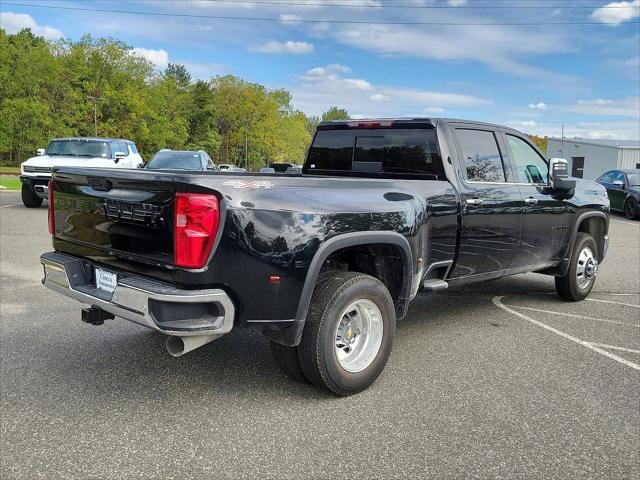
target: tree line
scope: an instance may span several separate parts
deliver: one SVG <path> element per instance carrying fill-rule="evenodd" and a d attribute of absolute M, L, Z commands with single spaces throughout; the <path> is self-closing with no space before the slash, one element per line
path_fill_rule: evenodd
<path fill-rule="evenodd" d="M 148 61 L 131 53 L 131 47 L 116 39 L 84 36 L 78 41 L 64 40 L 49 42 L 26 29 L 11 35 L 0 28 L 0 164 L 17 165 L 34 154 L 37 148 L 46 146 L 52 138 L 71 136 L 94 136 L 94 97 L 96 111 L 98 136 L 133 140 L 146 161 L 161 148 L 206 150 L 217 163 L 233 163 L 255 169 L 272 162 L 302 163 L 307 148 L 320 118 L 306 115 L 292 106 L 291 94 L 284 89 L 271 89 L 230 75 L 214 77 L 207 81 L 193 79 L 184 65 L 171 64 L 161 73 Z M 321 119 L 350 118 L 344 109 L 330 107 Z"/>
<path fill-rule="evenodd" d="M 161 73 L 146 59 L 133 55 L 130 45 L 111 38 L 94 38 L 87 34 L 78 41 L 62 40 L 50 42 L 26 29 L 11 35 L 0 28 L 0 165 L 18 165 L 55 137 L 94 136 L 94 98 L 97 120 L 97 135 L 101 137 L 124 138 L 134 141 L 146 161 L 161 148 L 182 149 L 204 149 L 218 163 L 234 163 L 254 170 L 271 162 L 302 163 L 318 121 L 350 118 L 347 110 L 333 106 L 327 109 L 321 118 L 306 115 L 292 106 L 291 94 L 286 89 L 271 89 L 230 75 L 213 77 L 208 81 L 193 79 L 184 65 L 170 64 Z M 546 138 L 530 136 L 545 152 Z"/>

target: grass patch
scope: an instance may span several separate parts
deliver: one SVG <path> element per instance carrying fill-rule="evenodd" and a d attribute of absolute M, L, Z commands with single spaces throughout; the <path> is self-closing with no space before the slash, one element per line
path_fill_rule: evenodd
<path fill-rule="evenodd" d="M 18 166 L 0 166 L 0 174 L 17 175 L 21 173 L 20 167 Z"/>
<path fill-rule="evenodd" d="M 5 187 L 0 189 L 0 190 L 4 191 L 9 190 L 21 190 L 21 183 L 18 177 L 7 176 L 5 177 L 0 177 L 0 186 Z"/>

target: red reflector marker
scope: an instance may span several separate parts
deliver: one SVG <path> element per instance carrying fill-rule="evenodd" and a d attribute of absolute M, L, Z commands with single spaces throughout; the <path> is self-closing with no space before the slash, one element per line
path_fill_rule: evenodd
<path fill-rule="evenodd" d="M 55 184 L 53 179 L 51 179 L 48 184 L 48 226 L 50 235 L 55 235 L 55 221 L 54 200 L 54 192 Z"/>
<path fill-rule="evenodd" d="M 205 267 L 211 251 L 219 227 L 219 201 L 216 195 L 191 193 L 176 193 L 174 211 L 175 209 L 174 226 L 174 262 L 176 266 L 184 268 L 200 269 Z"/>
<path fill-rule="evenodd" d="M 280 276 L 276 275 L 273 275 L 269 276 L 269 283 L 272 284 L 279 284 L 280 282 Z"/>

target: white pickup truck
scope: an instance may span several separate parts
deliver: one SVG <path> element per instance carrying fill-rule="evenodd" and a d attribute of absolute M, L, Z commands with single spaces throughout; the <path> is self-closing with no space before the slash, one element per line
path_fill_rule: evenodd
<path fill-rule="evenodd" d="M 121 168 L 137 168 L 143 161 L 133 141 L 122 139 L 98 138 L 62 138 L 52 140 L 46 150 L 38 148 L 36 157 L 30 158 L 21 164 L 22 201 L 25 206 L 31 208 L 40 207 L 48 195 L 48 185 L 51 178 L 52 167 L 74 167 Z"/>

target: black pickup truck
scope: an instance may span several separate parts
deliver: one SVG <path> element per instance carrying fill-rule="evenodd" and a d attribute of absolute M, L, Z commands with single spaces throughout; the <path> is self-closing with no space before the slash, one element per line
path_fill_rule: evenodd
<path fill-rule="evenodd" d="M 256 327 L 270 340 L 276 361 L 291 378 L 312 383 L 342 396 L 366 389 L 382 371 L 391 351 L 396 322 L 406 316 L 410 301 L 419 294 L 526 272 L 554 275 L 558 294 L 565 300 L 578 302 L 589 294 L 607 250 L 609 203 L 605 189 L 595 182 L 568 178 L 565 160 L 547 159 L 525 135 L 512 129 L 486 123 L 441 119 L 399 119 L 321 122 L 300 175 L 256 175 L 239 173 L 56 168 L 50 185 L 49 222 L 55 251 L 41 255 L 45 286 L 88 305 L 82 312 L 83 321 L 96 325 L 118 316 L 169 335 L 166 348 L 175 357 L 222 336 L 233 328 Z"/>

